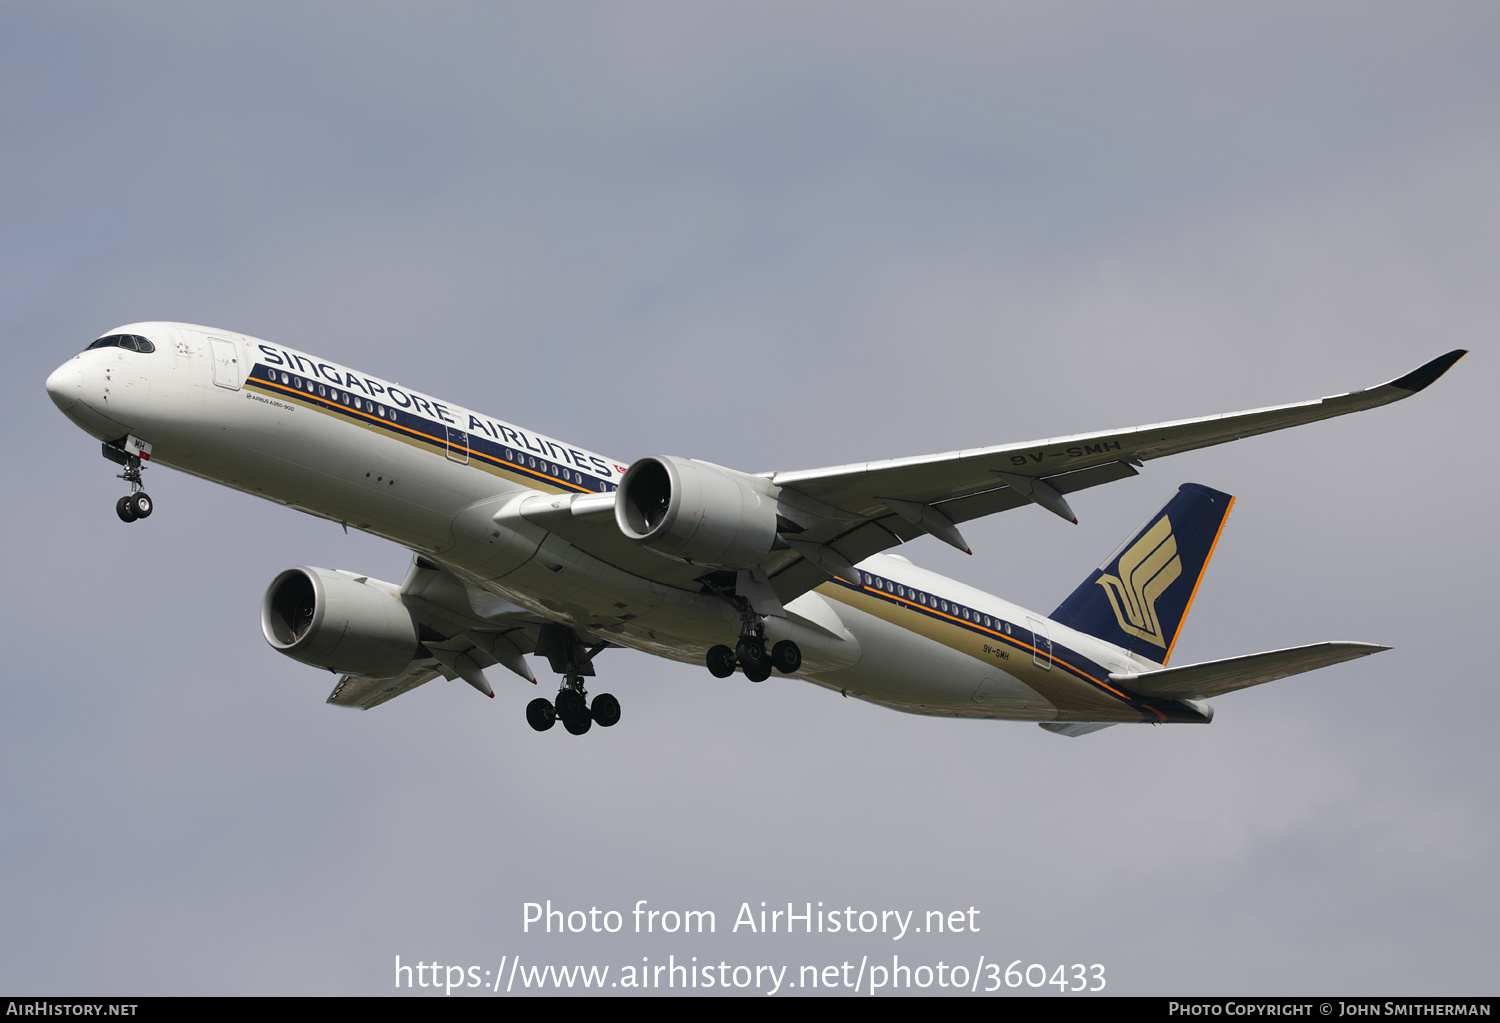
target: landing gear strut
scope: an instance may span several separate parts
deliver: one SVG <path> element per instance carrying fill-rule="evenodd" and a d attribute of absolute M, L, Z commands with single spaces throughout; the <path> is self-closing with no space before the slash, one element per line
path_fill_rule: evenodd
<path fill-rule="evenodd" d="M 117 516 L 124 522 L 130 522 L 151 516 L 154 506 L 152 499 L 144 492 L 141 478 L 143 467 L 140 456 L 129 452 L 119 443 L 104 442 L 102 452 L 105 457 L 126 468 L 116 477 L 127 481 L 132 489 L 130 495 L 120 498 L 116 505 Z"/>

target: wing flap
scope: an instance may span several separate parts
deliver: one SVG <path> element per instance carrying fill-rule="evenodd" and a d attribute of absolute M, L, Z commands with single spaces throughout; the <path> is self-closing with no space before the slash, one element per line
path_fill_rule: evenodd
<path fill-rule="evenodd" d="M 1098 731 L 1113 726 L 1116 722 L 1040 722 L 1040 727 L 1047 731 L 1068 737 L 1078 737 Z"/>
<path fill-rule="evenodd" d="M 941 503 L 936 506 L 956 522 L 962 522 L 1023 506 L 1032 502 L 1014 487 L 1003 486 L 996 489 Z M 1137 470 L 1125 461 L 1112 461 L 1093 467 L 1041 478 L 1060 494 L 1067 494 L 1137 475 Z"/>
<path fill-rule="evenodd" d="M 388 679 L 375 679 L 357 676 L 343 676 L 336 685 L 326 702 L 333 705 L 367 710 L 397 697 L 439 676 L 440 672 L 436 668 L 414 664 L 398 676 Z"/>
<path fill-rule="evenodd" d="M 1353 642 L 1326 642 L 1140 673 L 1110 673 L 1111 680 L 1141 695 L 1175 699 L 1209 698 L 1387 650 L 1386 646 Z"/>

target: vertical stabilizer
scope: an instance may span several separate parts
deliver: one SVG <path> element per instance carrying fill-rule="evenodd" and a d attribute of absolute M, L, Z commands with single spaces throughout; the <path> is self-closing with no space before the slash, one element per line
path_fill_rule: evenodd
<path fill-rule="evenodd" d="M 1199 484 L 1185 485 L 1051 614 L 1054 621 L 1119 646 L 1158 664 L 1166 664 L 1235 498 Z"/>

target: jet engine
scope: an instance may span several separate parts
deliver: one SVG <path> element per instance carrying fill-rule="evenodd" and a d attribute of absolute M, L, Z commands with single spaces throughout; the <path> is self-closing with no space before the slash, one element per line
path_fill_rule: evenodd
<path fill-rule="evenodd" d="M 309 567 L 298 567 L 281 572 L 268 587 L 261 606 L 261 627 L 267 642 L 278 651 L 301 662 L 340 673 L 375 678 L 392 677 L 403 671 L 418 654 L 419 641 L 416 623 L 400 598 L 399 587 L 364 576 Z"/>
<path fill-rule="evenodd" d="M 650 456 L 634 461 L 622 479 L 616 495 L 615 516 L 618 527 L 628 537 L 655 552 L 679 561 L 716 568 L 737 569 L 753 567 L 777 545 L 777 510 L 766 480 L 703 462 L 671 456 Z"/>

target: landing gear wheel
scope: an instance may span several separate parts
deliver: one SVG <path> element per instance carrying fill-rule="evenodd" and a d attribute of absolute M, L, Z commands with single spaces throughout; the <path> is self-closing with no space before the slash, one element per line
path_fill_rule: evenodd
<path fill-rule="evenodd" d="M 119 499 L 116 505 L 116 511 L 119 518 L 126 523 L 135 521 L 138 517 L 133 508 L 132 503 L 132 498 L 127 496 Z"/>
<path fill-rule="evenodd" d="M 587 716 L 565 718 L 563 723 L 566 730 L 570 733 L 576 735 L 582 735 L 588 732 L 592 725 L 592 719 Z"/>
<path fill-rule="evenodd" d="M 604 693 L 594 698 L 591 705 L 591 715 L 594 721 L 602 727 L 611 727 L 620 720 L 621 710 L 618 700 L 610 694 Z"/>
<path fill-rule="evenodd" d="M 801 667 L 802 659 L 800 649 L 794 641 L 788 640 L 782 640 L 775 644 L 771 652 L 771 664 L 777 670 L 785 674 L 795 673 Z"/>
<path fill-rule="evenodd" d="M 752 665 L 761 665 L 766 659 L 766 651 L 764 641 L 755 635 L 741 636 L 737 644 L 735 652 L 738 661 L 748 669 Z"/>
<path fill-rule="evenodd" d="M 772 670 L 771 666 L 767 663 L 763 664 L 749 665 L 744 666 L 744 671 L 746 678 L 753 682 L 758 683 L 763 681 L 770 677 Z"/>
<path fill-rule="evenodd" d="M 137 492 L 127 499 L 136 518 L 143 519 L 150 516 L 154 506 L 151 498 L 145 492 Z"/>
<path fill-rule="evenodd" d="M 533 729 L 539 732 L 545 731 L 551 728 L 555 722 L 557 715 L 552 703 L 544 698 L 536 698 L 527 705 L 526 712 L 527 721 Z"/>
<path fill-rule="evenodd" d="M 575 690 L 565 689 L 559 692 L 555 700 L 557 716 L 562 718 L 566 724 L 571 721 L 582 718 L 587 719 L 587 710 L 583 696 Z M 582 734 L 580 731 L 574 734 Z"/>
<path fill-rule="evenodd" d="M 727 678 L 732 675 L 736 666 L 735 653 L 728 646 L 720 644 L 713 647 L 707 652 L 706 658 L 708 670 L 717 678 Z"/>

